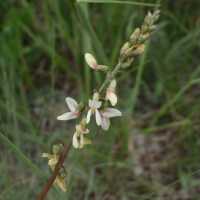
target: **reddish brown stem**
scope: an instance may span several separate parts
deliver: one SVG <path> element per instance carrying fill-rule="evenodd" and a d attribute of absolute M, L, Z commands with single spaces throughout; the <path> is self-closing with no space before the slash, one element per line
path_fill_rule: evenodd
<path fill-rule="evenodd" d="M 52 175 L 48 180 L 46 184 L 43 188 L 40 194 L 38 195 L 37 200 L 44 200 L 46 197 L 56 178 L 59 173 L 61 168 L 62 168 L 64 162 L 67 157 L 72 144 L 71 145 L 71 141 L 70 144 L 65 144 L 64 149 L 61 155 L 60 156 L 59 160 Z"/>

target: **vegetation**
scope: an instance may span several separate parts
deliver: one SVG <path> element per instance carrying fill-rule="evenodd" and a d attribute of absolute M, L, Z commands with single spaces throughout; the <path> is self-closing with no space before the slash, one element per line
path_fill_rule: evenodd
<path fill-rule="evenodd" d="M 59 0 L 31 1 L 22 0 L 18 1 L 7 0 L 0 2 L 0 14 L 1 18 L 0 27 L 0 105 L 0 169 L 1 173 L 0 184 L 0 199 L 7 200 L 16 199 L 35 199 L 38 194 L 52 172 L 47 168 L 46 160 L 41 157 L 42 152 L 49 152 L 53 144 L 63 141 L 70 142 L 73 135 L 73 123 L 61 123 L 55 118 L 67 108 L 63 101 L 66 96 L 71 96 L 86 102 L 92 94 L 92 89 L 101 85 L 104 75 L 98 72 L 94 73 L 84 62 L 84 53 L 89 52 L 95 55 L 96 59 L 109 66 L 113 66 L 117 62 L 120 48 L 135 28 L 140 26 L 147 11 L 156 9 L 156 4 L 160 4 L 161 16 L 158 28 L 148 45 L 143 56 L 136 60 L 119 78 L 117 91 L 120 95 L 119 102 L 123 117 L 113 120 L 111 129 L 105 133 L 95 127 L 95 123 L 90 135 L 93 143 L 80 151 L 75 149 L 71 150 L 65 165 L 68 169 L 67 180 L 67 192 L 63 193 L 56 187 L 50 190 L 48 200 L 65 199 L 97 199 L 110 200 L 114 199 L 167 200 L 196 200 L 200 199 L 199 190 L 200 159 L 199 154 L 200 144 L 199 133 L 200 105 L 199 101 L 200 81 L 199 43 L 200 35 L 200 18 L 199 14 L 200 4 L 199 0 L 165 1 L 144 1 L 146 4 L 136 4 L 132 1 L 120 1 L 120 4 L 113 0 L 102 0 L 99 4 L 76 1 Z"/>

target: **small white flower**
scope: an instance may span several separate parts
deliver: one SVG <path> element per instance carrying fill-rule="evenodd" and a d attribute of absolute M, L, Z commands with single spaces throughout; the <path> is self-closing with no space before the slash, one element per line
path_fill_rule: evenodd
<path fill-rule="evenodd" d="M 101 112 L 101 126 L 103 130 L 108 130 L 110 126 L 110 118 L 119 117 L 123 114 L 117 109 L 111 108 L 107 108 L 102 111 Z"/>
<path fill-rule="evenodd" d="M 106 70 L 108 67 L 104 65 L 99 65 L 96 60 L 94 56 L 92 54 L 88 53 L 86 53 L 85 56 L 85 60 L 86 62 L 89 66 L 90 67 L 95 70 Z"/>
<path fill-rule="evenodd" d="M 117 96 L 115 90 L 116 90 L 116 86 L 117 84 L 115 79 L 113 80 L 112 80 L 106 91 L 106 98 L 105 96 L 106 100 L 109 100 L 112 106 L 115 106 L 117 103 Z"/>
<path fill-rule="evenodd" d="M 101 117 L 100 113 L 98 109 L 101 107 L 102 103 L 102 102 L 98 100 L 99 98 L 98 92 L 97 94 L 96 92 L 93 96 L 93 99 L 91 100 L 89 100 L 89 106 L 90 108 L 87 114 L 87 118 L 86 122 L 89 123 L 91 118 L 91 115 L 95 114 L 96 122 L 99 127 L 101 124 Z"/>
<path fill-rule="evenodd" d="M 70 111 L 71 112 L 67 112 L 57 117 L 57 120 L 69 120 L 77 118 L 80 114 L 79 107 L 78 103 L 72 98 L 71 97 L 67 97 L 65 100 L 67 104 Z"/>
<path fill-rule="evenodd" d="M 83 144 L 83 140 L 84 136 L 79 134 L 76 132 L 75 132 L 73 136 L 73 137 L 72 141 L 74 148 L 82 148 Z"/>
<path fill-rule="evenodd" d="M 73 140 L 72 141 L 74 148 L 82 148 L 85 146 L 83 145 L 91 144 L 91 141 L 85 137 L 86 136 L 84 135 L 89 133 L 89 129 L 85 128 L 85 124 L 80 124 L 76 126 L 76 131 L 73 136 Z"/>
<path fill-rule="evenodd" d="M 76 131 L 73 136 L 73 144 L 74 148 L 79 148 L 80 149 L 84 147 L 84 145 L 91 144 L 91 141 L 82 134 L 78 134 Z"/>

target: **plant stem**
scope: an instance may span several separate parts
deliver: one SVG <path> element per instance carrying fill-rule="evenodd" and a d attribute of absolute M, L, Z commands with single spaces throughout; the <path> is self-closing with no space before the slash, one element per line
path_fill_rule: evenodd
<path fill-rule="evenodd" d="M 99 93 L 101 93 L 105 87 L 109 84 L 119 71 L 121 67 L 121 62 L 118 62 L 118 63 L 115 67 L 112 72 L 108 73 L 107 74 L 106 78 L 101 86 L 99 90 Z"/>

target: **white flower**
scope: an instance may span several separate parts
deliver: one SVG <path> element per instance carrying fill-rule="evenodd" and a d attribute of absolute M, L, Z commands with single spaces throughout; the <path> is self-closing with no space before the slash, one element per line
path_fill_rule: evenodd
<path fill-rule="evenodd" d="M 84 145 L 91 144 L 91 141 L 82 134 L 78 134 L 76 131 L 73 136 L 73 144 L 74 148 L 79 148 L 80 149 L 84 147 Z"/>
<path fill-rule="evenodd" d="M 96 60 L 94 56 L 92 54 L 88 53 L 86 53 L 85 56 L 85 60 L 86 62 L 89 66 L 90 67 L 95 70 L 106 70 L 108 67 L 104 65 L 99 65 Z"/>
<path fill-rule="evenodd" d="M 112 80 L 106 91 L 106 98 L 105 96 L 106 100 L 109 100 L 112 106 L 115 106 L 117 103 L 117 96 L 115 92 L 117 83 L 116 82 L 115 78 L 114 80 Z"/>
<path fill-rule="evenodd" d="M 67 112 L 57 117 L 57 120 L 69 120 L 77 118 L 80 114 L 79 107 L 78 103 L 72 98 L 71 97 L 67 97 L 65 100 L 67 104 L 70 111 L 71 112 Z"/>
<path fill-rule="evenodd" d="M 85 146 L 83 145 L 91 144 L 91 141 L 85 137 L 86 136 L 84 135 L 89 133 L 89 129 L 85 128 L 85 123 L 82 123 L 76 126 L 76 131 L 73 136 L 73 141 L 72 141 L 74 148 L 82 148 Z"/>
<path fill-rule="evenodd" d="M 103 130 L 108 130 L 110 126 L 110 118 L 117 117 L 119 117 L 123 114 L 117 109 L 111 108 L 107 108 L 102 111 L 101 112 L 101 126 Z"/>
<path fill-rule="evenodd" d="M 99 127 L 101 124 L 101 117 L 100 113 L 98 109 L 101 107 L 102 103 L 102 102 L 97 99 L 99 99 L 99 95 L 100 94 L 96 93 L 93 95 L 93 99 L 91 100 L 89 100 L 89 106 L 90 108 L 87 114 L 87 118 L 86 122 L 89 123 L 91 118 L 91 115 L 94 114 L 95 114 L 96 122 Z"/>

